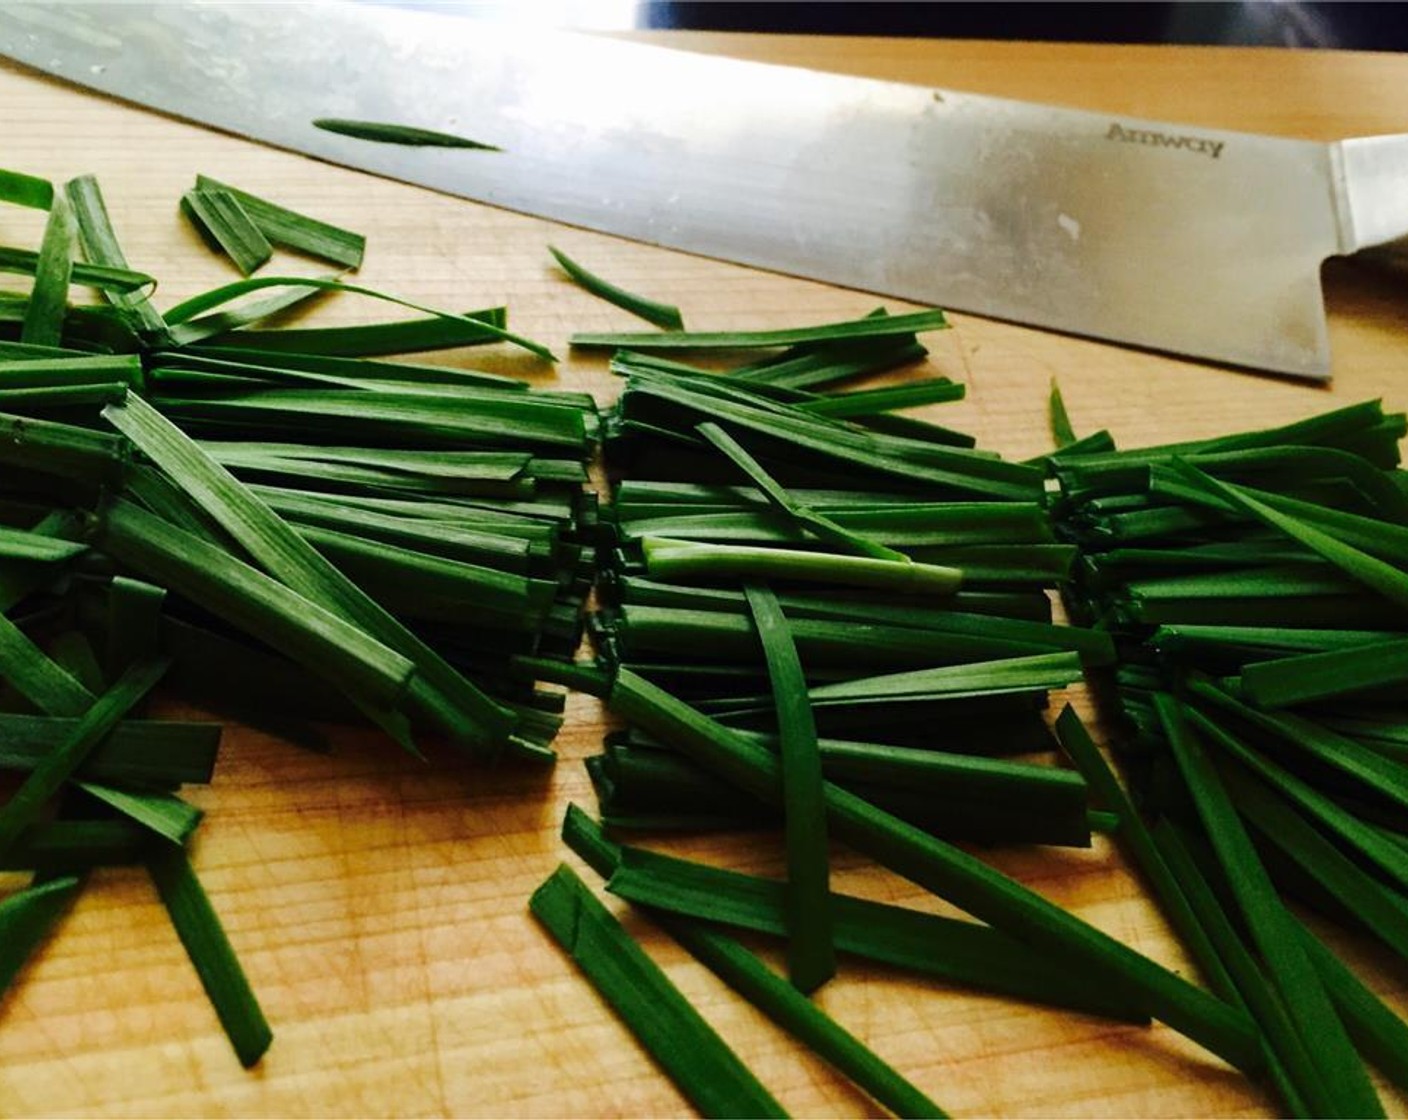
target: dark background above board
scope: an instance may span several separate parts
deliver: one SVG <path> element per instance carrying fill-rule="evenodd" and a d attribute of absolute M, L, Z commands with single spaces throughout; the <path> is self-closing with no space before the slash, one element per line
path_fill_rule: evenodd
<path fill-rule="evenodd" d="M 833 34 L 1141 43 L 1222 44 L 1393 50 L 1408 49 L 1408 9 L 1400 3 L 1209 2 L 1085 3 L 862 2 L 838 3 L 689 1 L 638 4 L 643 27 Z"/>
<path fill-rule="evenodd" d="M 405 7 L 426 8 L 493 20 L 595 30 L 672 29 L 782 33 L 1137 43 L 1217 44 L 1393 51 L 1408 50 L 1408 5 L 1396 2 L 1302 2 L 1298 0 L 1247 0 L 1243 2 L 975 2 L 863 0 L 820 2 L 809 0 L 740 2 L 726 0 L 371 0 Z"/>

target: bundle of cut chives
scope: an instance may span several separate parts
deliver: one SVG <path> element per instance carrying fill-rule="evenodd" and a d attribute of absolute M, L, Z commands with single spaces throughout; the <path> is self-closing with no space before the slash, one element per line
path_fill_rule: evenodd
<path fill-rule="evenodd" d="M 628 669 L 761 744 L 776 747 L 781 733 L 774 668 L 761 634 L 753 588 L 769 587 L 798 660 L 823 773 L 908 820 L 946 836 L 981 840 L 1089 844 L 1084 783 L 1070 770 L 994 757 L 1046 751 L 1055 745 L 1043 716 L 1047 690 L 1079 680 L 1083 666 L 1106 664 L 1113 655 L 1107 635 L 1051 625 L 1048 594 L 1075 558 L 1072 545 L 1057 543 L 1041 500 L 1041 470 L 976 450 L 971 437 L 936 424 L 890 414 L 890 409 L 961 396 L 961 387 L 939 377 L 885 389 L 837 391 L 835 386 L 915 356 L 915 317 L 876 315 L 857 322 L 870 331 L 888 325 L 895 333 L 858 340 L 824 328 L 768 359 L 717 374 L 633 351 L 618 352 L 611 363 L 626 384 L 606 424 L 607 466 L 630 476 L 618 482 L 603 521 L 603 608 L 591 618 L 591 633 L 606 665 Z M 627 728 L 589 765 L 609 825 L 677 828 L 757 822 L 773 812 L 639 729 Z M 761 346 L 769 336 L 748 335 L 728 344 Z M 934 312 L 918 326 L 941 323 Z"/>
<path fill-rule="evenodd" d="M 785 342 L 794 349 L 722 376 L 669 361 L 618 353 L 613 365 L 627 380 L 618 408 L 606 421 L 608 465 L 630 467 L 602 531 L 609 605 L 592 621 L 599 661 L 562 672 L 562 679 L 602 695 L 628 728 L 593 765 L 607 825 L 662 827 L 744 821 L 781 810 L 787 879 L 757 879 L 608 843 L 580 811 L 569 813 L 563 835 L 617 893 L 658 916 L 705 961 L 725 967 L 697 937 L 717 923 L 784 934 L 791 985 L 806 993 L 834 974 L 837 952 L 858 954 L 963 983 L 1135 1021 L 1158 1016 L 1242 1068 L 1255 1069 L 1260 1059 L 1245 1016 L 1073 918 L 938 835 L 1089 843 L 1084 781 L 1067 771 L 992 757 L 1043 749 L 1051 742 L 1038 710 L 1047 695 L 1113 655 L 1106 636 L 1051 627 L 1047 594 L 1074 554 L 1054 541 L 1041 505 L 1041 471 L 974 451 L 968 438 L 936 425 L 882 415 L 907 399 L 939 399 L 934 386 L 846 394 L 810 391 L 913 355 L 911 331 L 936 319 L 874 317 L 813 332 L 591 337 L 589 344 L 767 346 Z M 830 891 L 827 861 L 831 833 L 988 923 L 947 925 L 903 909 L 873 906 Z M 612 991 L 607 948 L 563 942 L 630 1023 L 644 1011 Z M 1060 977 L 1075 970 L 1095 979 L 1080 998 Z M 735 981 L 782 1021 L 780 1005 L 739 978 Z M 818 731 L 863 728 L 869 742 L 823 737 Z M 550 915 L 567 906 L 565 886 L 549 883 Z M 964 811 L 964 801 L 983 803 L 988 817 Z"/>
<path fill-rule="evenodd" d="M 1408 634 L 1408 477 L 1397 467 L 1406 418 L 1369 401 L 1278 428 L 1186 444 L 1129 451 L 1060 450 L 1051 459 L 1058 527 L 1083 553 L 1067 595 L 1071 613 L 1110 632 L 1122 652 L 1114 690 L 1127 725 L 1123 756 L 1145 812 L 1137 817 L 1078 725 L 1066 723 L 1063 738 L 1108 808 L 1125 813 L 1120 837 L 1211 983 L 1258 1021 L 1271 1081 L 1296 1115 L 1383 1115 L 1363 1063 L 1367 1060 L 1400 1086 L 1408 1085 L 1408 1029 L 1303 922 L 1289 903 L 1377 940 L 1395 955 L 1408 956 L 1408 709 L 1402 689 Z"/>
<path fill-rule="evenodd" d="M 175 793 L 181 783 L 209 781 L 219 726 L 149 722 L 129 715 L 159 680 L 246 720 L 317 736 L 307 720 L 371 719 L 413 753 L 425 738 L 482 755 L 550 759 L 564 698 L 527 683 L 509 664 L 513 655 L 569 659 L 581 638 L 580 608 L 591 586 L 595 501 L 583 488 L 597 421 L 592 400 L 486 373 L 379 360 L 383 355 L 504 340 L 545 356 L 544 347 L 506 331 L 503 309 L 460 315 L 415 308 L 423 317 L 347 329 L 260 329 L 263 321 L 312 297 L 335 292 L 390 299 L 336 278 L 249 278 L 158 311 L 151 298 L 154 279 L 127 266 L 92 177 L 56 186 L 18 173 L 0 172 L 0 201 L 48 212 L 39 249 L 0 249 L 0 269 L 33 277 L 28 292 L 0 296 L 0 632 L 0 767 L 25 775 L 0 810 L 0 866 L 34 872 L 33 885 L 0 899 L 0 988 L 12 979 L 92 866 L 145 861 L 241 1060 L 251 1065 L 269 1044 L 269 1029 L 183 851 L 201 815 Z M 204 178 L 181 208 L 248 275 L 270 258 L 269 242 L 352 269 L 361 262 L 362 237 Z M 72 304 L 72 286 L 99 291 L 105 304 Z"/>

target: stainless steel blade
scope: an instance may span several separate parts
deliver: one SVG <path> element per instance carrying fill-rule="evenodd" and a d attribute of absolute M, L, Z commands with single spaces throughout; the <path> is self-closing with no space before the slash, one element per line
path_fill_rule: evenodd
<path fill-rule="evenodd" d="M 1183 127 L 941 90 L 729 60 L 601 38 L 489 26 L 449 16 L 346 3 L 62 4 L 0 4 L 0 52 L 25 64 L 134 102 L 349 166 L 489 203 L 646 241 L 828 282 L 1088 336 L 1308 377 L 1328 376 L 1329 355 L 1318 267 L 1326 257 L 1408 234 L 1407 210 L 1389 188 L 1408 181 L 1408 139 L 1392 137 L 1327 144 Z M 502 147 L 499 153 L 390 146 L 328 134 L 310 123 L 321 116 L 374 120 L 458 132 Z"/>

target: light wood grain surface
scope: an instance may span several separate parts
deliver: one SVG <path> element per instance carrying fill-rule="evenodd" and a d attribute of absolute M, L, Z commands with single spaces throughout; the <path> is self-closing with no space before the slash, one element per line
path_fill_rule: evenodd
<path fill-rule="evenodd" d="M 340 731 L 332 757 L 314 756 L 258 733 L 230 727 L 213 786 L 191 794 L 209 813 L 193 856 L 277 1033 L 272 1051 L 254 1073 L 239 1069 L 144 876 L 102 872 L 0 1009 L 0 1115 L 680 1115 L 689 1109 L 526 914 L 526 897 L 565 854 L 555 834 L 567 801 L 593 804 L 580 759 L 596 750 L 605 721 L 594 701 L 575 696 L 556 769 L 487 771 L 443 758 L 418 767 L 370 732 Z M 516 327 L 563 352 L 570 331 L 627 326 L 627 317 L 572 288 L 551 268 L 543 246 L 551 240 L 623 284 L 681 304 L 695 327 L 782 326 L 868 312 L 874 297 L 614 240 L 367 177 L 103 100 L 0 64 L 0 165 L 55 178 L 96 171 L 133 264 L 160 277 L 167 302 L 230 277 L 177 217 L 176 201 L 199 170 L 368 233 L 366 283 L 456 308 L 506 300 Z M 967 381 L 970 395 L 942 416 L 1014 458 L 1046 449 L 1045 386 L 1057 375 L 1078 428 L 1109 427 L 1125 445 L 1282 421 L 1366 396 L 1408 406 L 1408 288 L 1340 266 L 1326 278 L 1336 382 L 1325 390 L 962 316 L 933 343 L 932 370 Z M 1408 57 L 1252 50 L 683 36 L 684 47 L 1194 123 L 1317 138 L 1408 129 Z M 956 991 L 850 963 L 820 997 L 825 1007 L 956 1115 L 1049 1116 L 1264 1115 L 1272 1105 L 1239 1077 L 1163 1028 L 1134 1029 Z M 874 1106 L 785 1039 L 678 950 L 628 915 L 655 957 L 794 1113 L 863 1116 Z M 1102 841 L 1090 852 L 1007 848 L 991 861 L 1125 942 L 1180 969 L 1186 963 L 1117 857 Z M 905 883 L 839 850 L 842 887 L 879 898 L 943 910 Z M 695 839 L 684 850 L 751 870 L 778 870 L 774 838 Z M 1405 974 L 1357 942 L 1346 949 L 1399 1008 L 1405 1007 Z M 611 394 L 600 360 L 572 355 L 547 381 Z M 38 231 L 23 215 L 0 213 L 0 243 L 32 243 Z M 349 299 L 316 312 L 320 322 L 365 321 L 379 312 Z M 532 372 L 508 355 L 494 366 Z"/>

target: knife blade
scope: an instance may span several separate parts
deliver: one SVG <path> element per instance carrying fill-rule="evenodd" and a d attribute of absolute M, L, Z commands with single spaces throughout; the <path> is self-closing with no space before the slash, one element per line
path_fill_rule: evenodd
<path fill-rule="evenodd" d="M 0 5 L 0 55 L 128 101 L 371 173 L 625 237 L 868 291 L 1070 333 L 1309 378 L 1328 377 L 1330 358 L 1319 270 L 1325 258 L 1395 241 L 1408 233 L 1402 186 L 1408 182 L 1408 135 L 1323 143 L 1181 126 L 938 89 L 706 56 L 639 43 L 482 24 L 447 15 L 345 3 L 18 4 Z M 500 151 L 400 147 L 337 135 L 313 127 L 319 117 L 370 120 L 465 134 Z"/>

